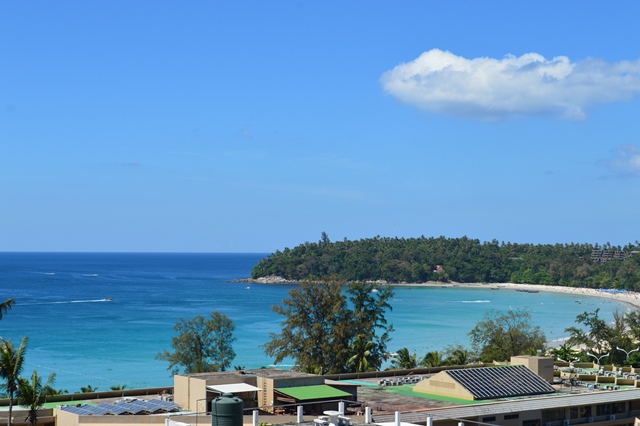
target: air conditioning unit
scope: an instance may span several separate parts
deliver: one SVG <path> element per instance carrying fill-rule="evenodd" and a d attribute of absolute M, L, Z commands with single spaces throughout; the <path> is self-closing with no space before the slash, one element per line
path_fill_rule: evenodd
<path fill-rule="evenodd" d="M 616 420 L 616 416 L 614 415 L 610 415 L 609 418 L 609 420 Z"/>
<path fill-rule="evenodd" d="M 588 420 L 589 423 L 594 423 L 595 420 L 594 417 L 589 417 Z"/>
<path fill-rule="evenodd" d="M 570 420 L 563 420 L 563 426 L 570 426 Z"/>

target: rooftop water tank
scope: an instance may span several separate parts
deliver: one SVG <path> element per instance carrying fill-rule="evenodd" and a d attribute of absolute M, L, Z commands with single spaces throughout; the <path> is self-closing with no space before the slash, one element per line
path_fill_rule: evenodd
<path fill-rule="evenodd" d="M 243 402 L 240 398 L 236 397 L 229 393 L 224 393 L 212 401 L 211 410 L 211 418 L 212 426 L 243 426 Z"/>

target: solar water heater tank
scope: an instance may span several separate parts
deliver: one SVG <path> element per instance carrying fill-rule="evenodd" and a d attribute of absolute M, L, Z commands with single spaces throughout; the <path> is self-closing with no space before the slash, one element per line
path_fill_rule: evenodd
<path fill-rule="evenodd" d="M 211 408 L 211 418 L 212 426 L 243 426 L 243 402 L 240 398 L 236 397 L 229 393 L 224 393 L 212 401 Z"/>

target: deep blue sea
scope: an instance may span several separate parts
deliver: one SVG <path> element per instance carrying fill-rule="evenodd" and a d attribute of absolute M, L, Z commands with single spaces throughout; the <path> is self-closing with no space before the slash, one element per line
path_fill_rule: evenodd
<path fill-rule="evenodd" d="M 0 336 L 11 339 L 17 346 L 22 335 L 29 338 L 24 375 L 29 375 L 34 368 L 43 377 L 54 371 L 57 375 L 55 388 L 76 391 L 82 386 L 90 385 L 104 391 L 115 385 L 134 387 L 170 386 L 173 382 L 165 362 L 155 360 L 155 355 L 169 346 L 175 322 L 181 317 L 188 318 L 218 310 L 229 316 L 236 325 L 234 349 L 238 355 L 232 364 L 254 369 L 273 364 L 259 346 L 268 341 L 269 332 L 279 332 L 280 317 L 271 311 L 272 305 L 279 304 L 293 286 L 235 283 L 229 280 L 250 276 L 251 267 L 267 254 L 141 254 L 67 253 L 0 253 L 0 300 L 15 298 L 17 304 L 0 321 Z M 389 351 L 406 347 L 420 355 L 455 342 L 468 343 L 467 333 L 488 309 L 502 310 L 526 308 L 532 313 L 534 323 L 544 328 L 549 340 L 565 337 L 564 329 L 572 325 L 577 314 L 600 307 L 603 318 L 610 318 L 615 309 L 626 310 L 630 307 L 609 300 L 583 297 L 578 305 L 574 296 L 543 292 L 532 294 L 503 289 L 498 291 L 486 289 L 397 287 L 388 318 L 395 328 Z M 284 363 L 281 368 L 291 368 L 290 363 Z"/>

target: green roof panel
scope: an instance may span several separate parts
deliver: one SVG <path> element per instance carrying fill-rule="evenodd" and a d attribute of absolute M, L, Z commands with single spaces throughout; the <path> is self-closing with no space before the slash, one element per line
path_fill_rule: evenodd
<path fill-rule="evenodd" d="M 282 388 L 276 389 L 281 393 L 294 398 L 300 401 L 320 399 L 331 398 L 337 398 L 350 397 L 351 394 L 332 387 L 328 385 L 315 385 L 311 386 L 305 386 Z"/>

